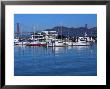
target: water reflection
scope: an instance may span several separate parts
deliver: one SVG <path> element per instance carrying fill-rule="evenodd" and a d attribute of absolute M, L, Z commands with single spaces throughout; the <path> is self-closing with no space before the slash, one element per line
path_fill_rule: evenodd
<path fill-rule="evenodd" d="M 92 46 L 78 46 L 60 47 L 38 47 L 32 46 L 34 47 L 24 46 L 15 46 L 14 49 L 14 65 L 15 75 L 51 75 L 49 76 L 54 75 L 96 75 L 97 71 L 97 49 L 95 44 Z"/>
<path fill-rule="evenodd" d="M 85 49 L 87 49 L 91 46 L 75 46 L 72 48 L 79 50 L 79 51 Z"/>
<path fill-rule="evenodd" d="M 61 47 L 43 47 L 31 46 L 33 47 L 27 46 L 15 46 L 15 54 L 16 52 L 19 56 L 24 55 L 32 55 L 33 57 L 36 56 L 40 56 L 49 55 L 58 56 L 62 54 L 68 54 L 68 52 L 73 52 L 71 51 L 75 52 L 74 51 L 76 52 L 85 51 L 83 50 L 87 51 L 89 49 L 92 53 L 93 51 L 93 49 L 91 49 L 91 46 L 75 46 Z"/>

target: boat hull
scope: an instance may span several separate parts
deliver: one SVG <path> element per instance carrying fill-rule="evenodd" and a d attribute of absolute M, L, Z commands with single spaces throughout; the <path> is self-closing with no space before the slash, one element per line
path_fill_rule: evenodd
<path fill-rule="evenodd" d="M 90 42 L 75 42 L 74 41 L 73 46 L 90 46 L 91 45 Z"/>
<path fill-rule="evenodd" d="M 47 46 L 47 44 L 28 44 L 25 46 Z"/>
<path fill-rule="evenodd" d="M 26 42 L 15 42 L 14 45 L 26 45 L 28 43 Z"/>

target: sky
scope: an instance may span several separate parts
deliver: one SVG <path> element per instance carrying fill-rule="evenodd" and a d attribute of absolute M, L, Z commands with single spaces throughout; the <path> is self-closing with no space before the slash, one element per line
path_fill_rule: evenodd
<path fill-rule="evenodd" d="M 97 15 L 95 14 L 15 14 L 14 17 L 14 26 L 15 32 L 17 27 L 16 24 L 19 23 L 20 25 L 20 29 L 24 30 L 22 31 L 27 31 L 27 32 L 35 30 L 37 31 L 41 30 L 50 29 L 56 26 L 60 26 L 73 27 L 84 27 L 86 23 L 87 25 L 88 23 L 88 28 L 96 27 L 97 25 Z"/>

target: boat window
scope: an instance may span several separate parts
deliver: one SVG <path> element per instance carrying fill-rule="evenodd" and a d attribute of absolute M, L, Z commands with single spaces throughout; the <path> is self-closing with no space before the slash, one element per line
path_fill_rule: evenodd
<path fill-rule="evenodd" d="M 86 38 L 80 38 L 80 41 L 86 41 L 88 39 Z"/>

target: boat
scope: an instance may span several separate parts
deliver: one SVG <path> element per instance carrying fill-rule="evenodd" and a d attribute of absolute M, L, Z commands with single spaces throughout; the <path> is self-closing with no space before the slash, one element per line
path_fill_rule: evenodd
<path fill-rule="evenodd" d="M 55 41 L 54 46 L 57 47 L 64 47 L 66 45 L 61 41 Z"/>
<path fill-rule="evenodd" d="M 36 36 L 35 34 L 31 35 L 31 39 L 30 37 L 28 44 L 27 42 L 26 46 L 47 46 L 47 43 L 45 37 L 40 33 L 39 32 Z"/>
<path fill-rule="evenodd" d="M 91 44 L 91 42 L 88 42 L 86 38 L 84 37 L 78 37 L 77 41 L 75 42 L 73 42 L 73 46 L 90 46 Z"/>
<path fill-rule="evenodd" d="M 13 44 L 17 45 L 26 45 L 28 43 L 23 41 L 21 42 L 17 42 Z"/>
<path fill-rule="evenodd" d="M 47 43 L 49 44 L 46 46 L 51 47 L 62 47 L 66 46 L 63 41 L 59 40 L 60 39 L 57 39 L 53 40 Z"/>
<path fill-rule="evenodd" d="M 14 39 L 14 45 L 26 45 L 27 43 L 27 41 L 22 39 L 16 39 L 18 38 Z"/>
<path fill-rule="evenodd" d="M 64 44 L 68 46 L 73 46 L 73 42 L 71 41 L 65 41 Z"/>
<path fill-rule="evenodd" d="M 43 43 L 40 43 L 36 41 L 34 42 L 32 42 L 25 45 L 28 46 L 47 46 L 47 44 L 42 42 Z"/>
<path fill-rule="evenodd" d="M 47 42 L 43 39 L 41 40 L 33 40 L 27 43 L 26 46 L 47 46 Z"/>
<path fill-rule="evenodd" d="M 45 43 L 41 43 L 34 41 L 36 42 L 32 42 L 28 44 L 25 45 L 27 46 L 47 46 L 47 44 Z"/>

